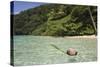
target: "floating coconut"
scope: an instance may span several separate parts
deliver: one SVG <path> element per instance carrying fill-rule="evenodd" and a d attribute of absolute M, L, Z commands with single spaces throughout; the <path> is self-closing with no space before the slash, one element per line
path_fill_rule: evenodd
<path fill-rule="evenodd" d="M 66 53 L 71 56 L 76 56 L 78 52 L 73 48 L 69 48 Z"/>

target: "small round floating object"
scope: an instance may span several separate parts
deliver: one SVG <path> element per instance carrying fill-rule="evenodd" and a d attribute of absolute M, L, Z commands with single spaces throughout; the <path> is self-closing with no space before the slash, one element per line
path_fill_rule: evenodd
<path fill-rule="evenodd" d="M 70 56 L 76 56 L 78 52 L 73 48 L 69 48 L 66 53 Z"/>

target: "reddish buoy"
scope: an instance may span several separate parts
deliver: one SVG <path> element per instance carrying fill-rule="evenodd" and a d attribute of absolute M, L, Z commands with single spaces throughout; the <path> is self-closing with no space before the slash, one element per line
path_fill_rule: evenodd
<path fill-rule="evenodd" d="M 67 51 L 67 54 L 71 56 L 76 56 L 78 52 L 73 48 L 69 48 Z"/>

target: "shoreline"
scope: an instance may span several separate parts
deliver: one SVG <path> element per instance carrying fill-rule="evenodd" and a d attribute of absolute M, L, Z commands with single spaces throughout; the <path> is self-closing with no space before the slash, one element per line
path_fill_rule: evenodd
<path fill-rule="evenodd" d="M 83 36 L 66 36 L 63 38 L 92 38 L 90 39 L 94 38 L 97 38 L 97 36 L 93 35 L 85 35 Z"/>
<path fill-rule="evenodd" d="M 52 37 L 59 38 L 57 37 L 66 38 L 89 38 L 94 39 L 92 38 L 97 38 L 97 36 L 95 35 L 85 35 L 81 36 L 63 36 L 65 37 L 59 36 L 42 36 L 43 37 Z M 33 35 L 13 35 L 16 36 L 35 36 Z M 40 36 L 40 37 L 41 37 L 41 36 Z"/>

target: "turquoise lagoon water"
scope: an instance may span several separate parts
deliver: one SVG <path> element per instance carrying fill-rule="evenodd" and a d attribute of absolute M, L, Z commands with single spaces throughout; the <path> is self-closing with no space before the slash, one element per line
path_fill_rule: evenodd
<path fill-rule="evenodd" d="M 14 64 L 15 66 L 28 65 L 34 65 L 49 64 L 69 63 L 78 62 L 83 62 L 96 61 L 97 59 L 97 39 L 95 38 L 71 38 L 57 37 L 41 36 L 14 36 Z M 68 48 L 74 48 L 78 51 L 78 55 L 76 56 L 68 56 L 66 53 L 66 51 Z M 56 49 L 52 46 L 51 45 L 51 44 L 55 45 L 63 51 L 65 52 L 65 53 L 62 52 Z"/>

